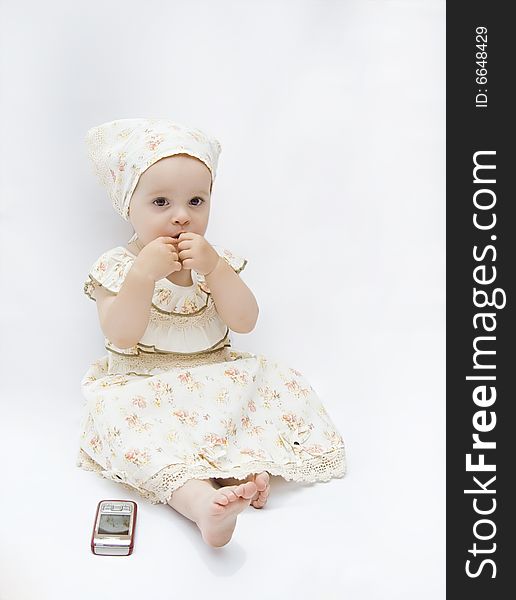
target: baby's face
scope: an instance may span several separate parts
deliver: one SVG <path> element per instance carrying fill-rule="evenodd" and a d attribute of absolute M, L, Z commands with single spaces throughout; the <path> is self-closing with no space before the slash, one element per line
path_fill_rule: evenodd
<path fill-rule="evenodd" d="M 193 232 L 204 236 L 208 223 L 210 207 L 211 173 L 207 166 L 201 161 L 188 155 L 181 154 L 163 158 L 152 165 L 142 173 L 131 198 L 129 210 L 129 219 L 138 237 L 144 245 L 161 236 L 176 236 L 182 231 Z"/>

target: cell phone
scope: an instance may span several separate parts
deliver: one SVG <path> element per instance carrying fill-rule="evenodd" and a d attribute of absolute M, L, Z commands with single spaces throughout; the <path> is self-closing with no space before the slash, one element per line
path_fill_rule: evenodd
<path fill-rule="evenodd" d="M 91 549 L 94 554 L 99 555 L 117 555 L 122 556 L 131 554 L 133 550 L 135 529 L 137 512 L 137 506 L 135 502 L 127 500 L 101 500 L 98 504 L 96 512 L 91 542 Z"/>

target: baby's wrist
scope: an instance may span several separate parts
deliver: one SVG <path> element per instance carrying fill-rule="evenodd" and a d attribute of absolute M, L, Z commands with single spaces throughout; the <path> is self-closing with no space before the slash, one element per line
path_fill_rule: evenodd
<path fill-rule="evenodd" d="M 217 269 L 222 260 L 224 259 L 220 256 L 219 256 L 214 267 L 208 273 L 204 274 L 204 277 L 207 277 L 213 274 Z"/>
<path fill-rule="evenodd" d="M 143 281 L 152 281 L 154 284 L 156 281 L 155 277 L 140 263 L 139 264 L 136 258 L 130 270 L 133 276 Z"/>

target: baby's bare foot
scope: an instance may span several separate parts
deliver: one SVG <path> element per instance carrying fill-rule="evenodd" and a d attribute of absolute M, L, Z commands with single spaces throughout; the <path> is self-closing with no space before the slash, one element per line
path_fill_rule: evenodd
<path fill-rule="evenodd" d="M 251 505 L 255 508 L 263 508 L 267 501 L 268 496 L 270 492 L 270 484 L 269 482 L 270 478 L 268 473 L 265 471 L 258 474 L 253 474 L 253 480 L 255 483 L 258 490 L 251 500 Z"/>
<path fill-rule="evenodd" d="M 221 547 L 229 542 L 235 528 L 238 514 L 250 505 L 251 499 L 257 494 L 257 486 L 253 481 L 234 486 L 228 486 L 219 488 L 202 500 L 201 515 L 197 523 L 205 542 L 212 547 Z"/>

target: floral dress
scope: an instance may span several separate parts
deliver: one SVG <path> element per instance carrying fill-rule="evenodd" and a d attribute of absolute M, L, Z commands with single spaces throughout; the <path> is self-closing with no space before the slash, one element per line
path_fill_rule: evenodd
<path fill-rule="evenodd" d="M 147 329 L 135 347 L 119 349 L 105 337 L 106 354 L 91 364 L 80 383 L 84 401 L 77 466 L 127 487 L 154 504 L 167 502 L 173 491 L 190 479 L 229 478 L 245 479 L 249 474 L 265 471 L 288 480 L 314 482 L 343 477 L 345 470 L 344 442 L 313 388 L 298 370 L 260 355 L 231 349 L 230 331 L 219 315 L 204 277 L 192 270 L 192 286 L 178 286 L 166 278 L 156 281 Z M 93 265 L 84 284 L 84 293 L 95 302 L 95 291 L 100 285 L 113 294 L 118 293 L 136 257 L 121 245 L 102 254 Z M 248 262 L 227 250 L 212 246 L 238 274 Z"/>

